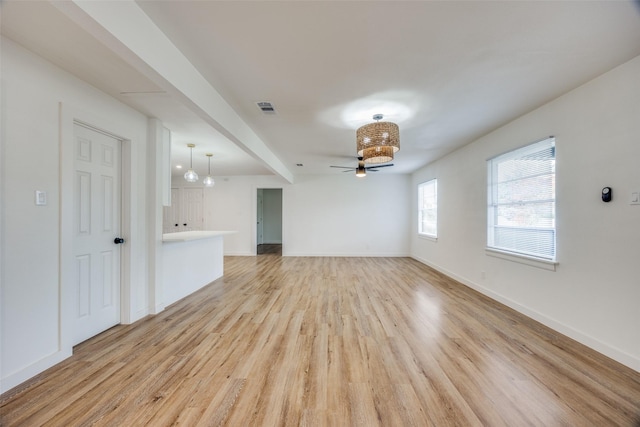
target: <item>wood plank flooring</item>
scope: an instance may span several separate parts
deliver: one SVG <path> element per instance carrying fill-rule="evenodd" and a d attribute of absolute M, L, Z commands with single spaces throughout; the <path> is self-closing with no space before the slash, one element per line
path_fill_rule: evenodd
<path fill-rule="evenodd" d="M 0 423 L 4 426 L 283 426 L 639 426 L 640 417 L 640 373 L 627 368 L 483 296 L 413 260 L 405 258 L 302 258 L 264 255 L 259 257 L 225 257 L 225 276 L 155 316 L 130 325 L 117 326 L 75 347 L 74 356 L 0 398 Z"/>

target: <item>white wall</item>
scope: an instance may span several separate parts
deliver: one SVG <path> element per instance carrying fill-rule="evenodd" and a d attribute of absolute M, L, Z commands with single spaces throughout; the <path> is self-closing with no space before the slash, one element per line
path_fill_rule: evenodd
<path fill-rule="evenodd" d="M 417 184 L 432 178 L 438 178 L 438 238 L 437 243 L 417 237 L 417 204 L 413 196 L 411 252 L 414 257 L 458 279 L 468 285 L 635 369 L 640 370 L 640 215 L 640 206 L 629 205 L 630 192 L 640 190 L 640 56 L 544 106 L 518 119 L 415 173 L 412 180 L 412 194 L 417 194 Z M 486 255 L 486 159 L 550 135 L 556 136 L 557 172 L 557 272 L 549 271 Z M 601 189 L 606 186 L 613 188 L 613 202 L 603 203 L 600 197 Z"/>
<path fill-rule="evenodd" d="M 256 254 L 255 231 L 257 202 L 257 188 L 265 185 L 271 188 L 283 188 L 288 184 L 285 180 L 275 176 L 242 176 L 220 177 L 215 176 L 215 186 L 210 188 L 204 188 L 204 229 L 219 231 L 237 231 L 237 234 L 224 236 L 224 255 L 234 255 L 247 256 Z M 173 176 L 173 187 L 203 186 L 197 183 L 193 184 L 185 183 L 183 177 Z"/>
<path fill-rule="evenodd" d="M 409 190 L 410 176 L 406 175 L 380 174 L 370 173 L 364 178 L 358 178 L 350 174 L 340 174 L 324 176 L 298 176 L 295 184 L 284 190 L 283 197 L 283 254 L 297 256 L 407 256 L 409 252 L 409 231 L 407 226 L 410 216 L 411 199 Z"/>
<path fill-rule="evenodd" d="M 255 255 L 256 194 L 258 188 L 283 188 L 283 222 L 282 226 L 283 256 L 407 256 L 409 252 L 409 231 L 407 226 L 410 216 L 411 200 L 409 190 L 410 177 L 406 175 L 376 175 L 372 173 L 361 179 L 347 174 L 325 175 L 303 175 L 296 177 L 295 184 L 289 184 L 280 178 L 267 176 L 248 176 L 217 178 L 215 187 L 206 190 L 205 215 L 206 228 L 213 230 L 236 230 L 238 234 L 225 237 L 224 248 L 227 255 Z"/>
<path fill-rule="evenodd" d="M 70 355 L 72 349 L 65 340 L 64 319 L 67 314 L 59 309 L 69 301 L 63 291 L 67 285 L 59 281 L 72 266 L 59 264 L 64 255 L 60 249 L 63 238 L 59 228 L 68 220 L 60 216 L 62 195 L 71 189 L 59 186 L 62 179 L 60 157 L 69 148 L 60 137 L 62 130 L 72 125 L 73 116 L 79 112 L 85 119 L 98 121 L 101 125 L 130 140 L 132 169 L 138 172 L 131 178 L 131 192 L 129 196 L 131 220 L 128 240 L 131 253 L 129 279 L 131 286 L 124 318 L 132 322 L 148 312 L 146 232 L 144 222 L 146 211 L 145 191 L 146 135 L 147 118 L 2 37 L 2 180 L 3 184 L 1 250 L 2 261 L 1 294 L 1 391 L 5 391 Z M 34 206 L 34 190 L 47 191 L 48 200 L 47 206 Z M 63 110 L 61 120 L 60 104 Z"/>

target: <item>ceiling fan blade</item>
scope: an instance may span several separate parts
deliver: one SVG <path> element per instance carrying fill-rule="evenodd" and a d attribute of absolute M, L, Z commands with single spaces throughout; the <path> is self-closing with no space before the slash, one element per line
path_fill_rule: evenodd
<path fill-rule="evenodd" d="M 364 168 L 368 170 L 373 170 L 384 167 L 389 167 L 394 165 L 392 164 L 383 164 L 385 165 L 373 166 L 368 166 Z"/>
<path fill-rule="evenodd" d="M 393 166 L 393 164 L 387 164 L 368 166 L 364 166 L 363 158 L 362 157 L 358 157 L 359 165 L 359 167 L 364 167 L 365 172 L 366 171 L 370 171 L 375 172 L 380 168 Z M 351 167 L 332 165 L 329 167 L 335 168 L 339 168 L 344 169 L 346 170 L 342 172 L 346 172 L 357 171 L 360 169 L 357 167 Z"/>

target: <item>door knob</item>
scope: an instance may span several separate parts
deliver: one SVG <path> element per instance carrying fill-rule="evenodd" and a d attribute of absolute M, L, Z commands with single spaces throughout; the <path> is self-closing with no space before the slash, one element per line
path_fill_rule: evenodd
<path fill-rule="evenodd" d="M 124 239 L 120 237 L 116 237 L 114 240 L 114 243 L 117 244 L 122 244 L 126 241 Z"/>

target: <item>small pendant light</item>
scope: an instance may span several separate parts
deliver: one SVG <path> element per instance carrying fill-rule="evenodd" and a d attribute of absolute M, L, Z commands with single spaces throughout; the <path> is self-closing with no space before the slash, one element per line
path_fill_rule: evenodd
<path fill-rule="evenodd" d="M 208 174 L 203 180 L 203 184 L 207 187 L 211 187 L 215 185 L 215 181 L 211 175 L 211 157 L 214 155 L 211 153 L 207 153 L 206 155 L 208 158 Z"/>
<path fill-rule="evenodd" d="M 196 145 L 191 143 L 192 144 L 187 144 L 191 151 L 190 156 L 190 167 L 184 175 L 185 180 L 188 182 L 195 182 L 198 180 L 198 176 L 196 172 L 193 169 L 192 161 L 193 155 L 193 149 Z"/>

